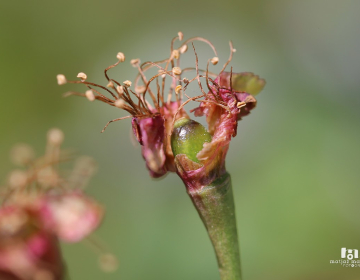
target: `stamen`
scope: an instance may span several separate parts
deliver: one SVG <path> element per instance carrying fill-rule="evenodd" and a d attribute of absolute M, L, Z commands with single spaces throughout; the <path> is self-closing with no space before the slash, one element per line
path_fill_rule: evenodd
<path fill-rule="evenodd" d="M 232 73 L 233 67 L 231 67 L 230 76 L 230 90 L 232 93 L 233 90 L 232 85 L 232 81 L 233 71 Z"/>
<path fill-rule="evenodd" d="M 86 95 L 82 93 L 70 91 L 66 92 L 63 94 L 63 98 L 64 96 L 65 98 L 73 95 L 79 96 L 86 97 Z"/>
<path fill-rule="evenodd" d="M 168 106 L 171 102 L 172 95 L 171 90 L 168 94 L 167 101 Z"/>
<path fill-rule="evenodd" d="M 208 60 L 207 64 L 206 73 L 206 82 L 208 89 L 214 97 L 216 101 L 217 99 L 217 98 L 209 84 L 208 72 L 210 71 L 208 71 L 209 65 L 209 61 L 210 61 L 212 60 Z"/>
<path fill-rule="evenodd" d="M 196 65 L 196 70 L 198 83 L 202 93 L 203 93 L 203 96 L 206 96 L 206 94 L 203 89 L 202 86 L 199 75 L 198 64 L 198 58 L 193 42 L 192 44 L 195 55 L 196 61 L 195 67 Z"/>
<path fill-rule="evenodd" d="M 217 52 L 214 46 L 211 42 L 204 38 L 200 37 L 194 37 L 192 38 L 191 38 L 185 41 L 181 47 L 180 46 L 180 50 L 184 45 L 186 45 L 191 42 L 194 41 L 201 41 L 207 43 L 212 49 L 215 55 L 218 56 L 217 53 Z"/>
<path fill-rule="evenodd" d="M 109 100 L 110 102 L 110 99 L 106 97 L 99 92 L 89 86 L 91 86 L 98 87 L 108 92 L 115 98 L 117 98 L 116 97 L 113 92 L 109 90 L 109 89 L 105 87 L 94 83 L 83 81 L 67 81 L 68 83 L 79 84 L 84 84 L 89 87 L 88 88 L 93 90 L 103 98 Z"/>
<path fill-rule="evenodd" d="M 198 68 L 199 72 L 203 72 L 206 73 L 207 71 L 209 76 L 213 76 L 215 79 L 218 75 L 213 72 L 208 71 L 208 70 L 199 69 Z M 196 71 L 196 67 L 188 67 L 183 69 L 182 68 L 182 73 L 188 72 L 191 71 Z M 200 76 L 201 78 L 201 75 Z"/>
<path fill-rule="evenodd" d="M 115 119 L 108 122 L 105 126 L 101 132 L 102 133 L 103 133 L 110 123 L 118 121 L 129 118 L 131 118 L 134 116 L 130 115 L 128 116 L 127 116 L 120 118 Z"/>
<path fill-rule="evenodd" d="M 229 58 L 225 64 L 224 65 L 222 69 L 219 74 L 220 77 L 220 74 L 224 71 L 227 66 L 231 61 L 233 56 L 234 50 L 236 51 L 233 47 L 233 45 L 231 41 L 229 42 L 230 48 L 230 54 Z"/>
<path fill-rule="evenodd" d="M 161 64 L 167 62 L 167 59 L 165 59 L 165 60 L 153 62 L 148 61 L 143 63 L 140 67 L 141 71 L 141 72 L 138 73 L 135 79 L 134 83 L 137 85 L 139 80 L 141 76 L 141 73 L 145 73 L 146 71 L 150 69 L 156 65 Z"/>
<path fill-rule="evenodd" d="M 180 30 L 180 32 L 178 32 L 178 37 L 179 41 L 182 41 L 183 39 L 183 34 Z"/>
<path fill-rule="evenodd" d="M 156 100 L 155 94 L 154 94 L 149 86 L 150 82 L 148 82 L 144 73 L 143 72 L 141 67 L 137 63 L 137 67 L 140 75 L 142 79 L 144 84 L 146 84 L 146 86 L 143 92 L 143 98 L 147 90 L 149 92 L 150 96 L 153 101 L 153 102 L 157 109 L 159 108 L 159 105 L 157 101 Z M 137 83 L 136 81 L 135 87 L 137 87 Z"/>
<path fill-rule="evenodd" d="M 150 111 L 152 111 L 154 108 L 145 98 L 144 100 Z"/>

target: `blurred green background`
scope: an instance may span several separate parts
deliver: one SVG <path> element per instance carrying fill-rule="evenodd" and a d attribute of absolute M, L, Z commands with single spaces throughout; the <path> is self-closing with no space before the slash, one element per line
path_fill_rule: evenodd
<path fill-rule="evenodd" d="M 360 2 L 328 0 L 196 1 L 127 1 L 0 1 L 0 34 L 1 90 L 0 113 L 1 143 L 0 176 L 4 180 L 13 166 L 9 163 L 8 152 L 15 142 L 26 142 L 35 146 L 39 155 L 45 145 L 45 134 L 50 127 L 58 127 L 64 130 L 66 137 L 64 147 L 74 147 L 81 154 L 91 155 L 99 162 L 99 171 L 87 190 L 106 206 L 106 219 L 96 234 L 106 241 L 121 263 L 116 273 L 106 274 L 97 267 L 97 257 L 86 244 L 63 245 L 71 279 L 182 280 L 219 279 L 215 257 L 205 230 L 178 177 L 172 174 L 161 180 L 150 180 L 139 149 L 131 144 L 129 120 L 112 124 L 104 134 L 99 133 L 107 121 L 126 114 L 104 104 L 87 102 L 79 97 L 62 98 L 62 92 L 86 89 L 75 85 L 58 86 L 55 77 L 58 72 L 74 78 L 79 71 L 87 73 L 89 80 L 105 84 L 103 69 L 116 61 L 115 54 L 121 50 L 127 57 L 127 62 L 111 73 L 121 81 L 134 78 L 135 70 L 129 64 L 130 58 L 139 58 L 143 61 L 162 59 L 167 55 L 171 38 L 181 30 L 186 37 L 202 36 L 213 42 L 218 49 L 221 64 L 227 59 L 229 52 L 228 41 L 232 40 L 237 51 L 231 64 L 235 72 L 252 71 L 267 79 L 266 89 L 258 96 L 258 107 L 239 124 L 238 136 L 232 141 L 226 167 L 233 177 L 244 280 L 275 279 L 360 280 L 360 268 L 345 268 L 328 262 L 340 258 L 340 247 L 360 249 L 360 175 L 360 95 L 359 91 L 360 55 Z M 203 56 L 200 62 L 205 68 L 206 58 L 212 54 L 204 43 L 196 43 L 197 51 Z M 187 62 L 193 63 L 193 54 L 189 53 Z"/>

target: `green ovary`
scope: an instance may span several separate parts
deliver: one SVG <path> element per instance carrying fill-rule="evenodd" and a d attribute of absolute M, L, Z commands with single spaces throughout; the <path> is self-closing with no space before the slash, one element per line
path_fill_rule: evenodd
<path fill-rule="evenodd" d="M 171 145 L 174 156 L 180 154 L 184 154 L 191 160 L 197 163 L 200 163 L 196 156 L 203 148 L 203 144 L 206 142 L 211 142 L 212 137 L 203 125 L 193 120 L 186 118 L 181 118 L 175 122 L 173 131 L 171 137 Z"/>

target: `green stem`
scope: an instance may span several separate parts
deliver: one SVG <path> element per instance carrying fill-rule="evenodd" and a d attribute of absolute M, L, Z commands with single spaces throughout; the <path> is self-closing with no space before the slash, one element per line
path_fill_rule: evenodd
<path fill-rule="evenodd" d="M 237 231 L 236 225 L 234 201 L 230 174 L 226 173 L 211 184 L 203 187 L 201 190 L 189 190 L 188 193 L 192 200 L 194 205 L 198 212 L 207 230 L 216 253 L 221 280 L 241 280 L 240 258 Z"/>

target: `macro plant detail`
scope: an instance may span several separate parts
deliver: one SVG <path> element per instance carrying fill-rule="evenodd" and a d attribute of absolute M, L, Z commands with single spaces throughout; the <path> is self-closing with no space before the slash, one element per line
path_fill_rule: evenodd
<path fill-rule="evenodd" d="M 96 163 L 92 158 L 84 156 L 76 157 L 70 152 L 61 150 L 61 145 L 64 139 L 64 133 L 58 129 L 52 129 L 48 132 L 46 150 L 43 156 L 36 158 L 32 147 L 26 144 L 18 144 L 12 149 L 10 157 L 13 163 L 21 167 L 14 170 L 10 173 L 6 184 L 1 190 L 0 225 L 0 278 L 12 280 L 16 279 L 25 280 L 56 280 L 65 278 L 66 271 L 58 241 L 70 243 L 78 242 L 87 238 L 101 223 L 104 211 L 102 206 L 84 193 L 84 189 L 92 175 L 96 172 Z M 73 163 L 73 167 L 64 168 L 63 164 Z"/>
<path fill-rule="evenodd" d="M 128 79 L 121 83 L 110 77 L 107 71 L 125 61 L 125 55 L 119 51 L 117 55 L 117 62 L 105 69 L 106 86 L 88 82 L 86 73 L 79 72 L 77 81 L 68 80 L 61 74 L 57 76 L 58 84 L 74 83 L 86 85 L 88 89 L 85 93 L 69 92 L 65 95 L 76 95 L 85 97 L 90 101 L 98 100 L 126 111 L 130 115 L 109 121 L 103 129 L 103 132 L 111 122 L 131 118 L 132 131 L 142 149 L 142 154 L 151 177 L 158 178 L 170 172 L 176 172 L 183 182 L 189 195 L 205 226 L 214 247 L 222 280 L 241 279 L 240 257 L 236 225 L 234 201 L 230 175 L 226 171 L 225 160 L 231 139 L 237 135 L 239 121 L 254 109 L 257 101 L 254 96 L 260 92 L 265 85 L 265 80 L 250 72 L 234 73 L 225 71 L 236 51 L 230 41 L 230 56 L 218 74 L 209 71 L 210 65 L 216 65 L 219 61 L 217 51 L 211 42 L 201 37 L 190 38 L 174 48 L 176 41 L 183 42 L 183 35 L 180 31 L 177 36 L 171 40 L 169 58 L 155 62 L 147 61 L 141 64 L 139 59 L 132 59 L 129 63 L 139 71 L 133 83 Z M 194 44 L 195 40 L 206 43 L 214 51 L 214 57 L 208 59 L 205 70 L 199 68 L 198 56 Z M 190 47 L 194 51 L 195 63 L 194 67 L 180 68 L 180 60 Z M 190 111 L 196 117 L 205 116 L 208 129 L 190 118 L 184 107 L 190 103 L 199 105 Z M 189 84 L 197 83 L 199 95 L 192 97 L 187 94 Z M 156 68 L 157 72 L 148 79 L 145 74 Z M 195 73 L 195 76 L 189 79 L 182 76 Z"/>

